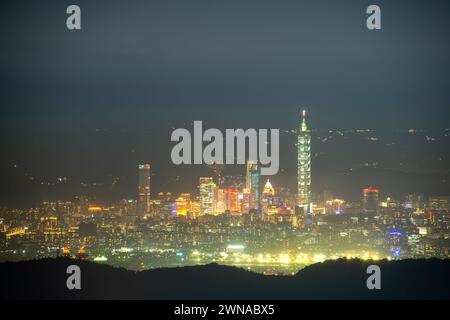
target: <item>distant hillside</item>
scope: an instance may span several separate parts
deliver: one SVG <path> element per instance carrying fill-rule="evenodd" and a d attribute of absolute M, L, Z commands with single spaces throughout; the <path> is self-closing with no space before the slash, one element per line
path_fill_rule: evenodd
<path fill-rule="evenodd" d="M 59 258 L 0 264 L 1 299 L 450 299 L 450 260 L 421 260 L 379 261 L 375 263 L 381 267 L 382 290 L 368 290 L 366 286 L 366 269 L 370 262 L 355 260 L 345 260 L 329 261 L 309 266 L 293 276 L 266 276 L 233 267 L 212 264 L 201 266 L 157 269 L 137 272 L 89 262 Z M 82 289 L 70 291 L 66 287 L 66 267 L 72 264 L 80 265 L 82 275 Z"/>

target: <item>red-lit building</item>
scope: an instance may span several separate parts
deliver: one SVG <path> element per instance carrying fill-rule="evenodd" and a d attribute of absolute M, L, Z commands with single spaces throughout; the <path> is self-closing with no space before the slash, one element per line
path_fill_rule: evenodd
<path fill-rule="evenodd" d="M 363 209 L 364 213 L 369 213 L 376 214 L 378 211 L 378 209 L 379 189 L 370 187 L 368 188 L 363 189 Z"/>
<path fill-rule="evenodd" d="M 225 201 L 225 206 L 226 210 L 228 210 L 233 213 L 237 213 L 240 212 L 239 189 L 224 189 Z"/>

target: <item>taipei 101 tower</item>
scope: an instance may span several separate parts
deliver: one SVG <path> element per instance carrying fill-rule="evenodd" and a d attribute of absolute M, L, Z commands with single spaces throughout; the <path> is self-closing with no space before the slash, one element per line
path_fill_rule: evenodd
<path fill-rule="evenodd" d="M 311 139 L 310 132 L 307 126 L 306 121 L 306 112 L 304 109 L 302 112 L 302 120 L 299 133 L 297 139 L 297 146 L 298 150 L 297 157 L 297 206 L 303 208 L 305 213 L 310 213 L 311 211 L 310 205 L 311 201 Z"/>

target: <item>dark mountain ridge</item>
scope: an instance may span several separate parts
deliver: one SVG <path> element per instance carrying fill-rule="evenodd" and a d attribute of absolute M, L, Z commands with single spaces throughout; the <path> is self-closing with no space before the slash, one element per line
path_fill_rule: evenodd
<path fill-rule="evenodd" d="M 16 262 L 0 263 L 0 279 L 1 287 L 0 296 L 2 300 L 27 299 L 247 299 L 450 299 L 450 260 L 433 259 L 390 261 L 385 260 L 376 262 L 344 259 L 315 264 L 303 269 L 293 276 L 267 276 L 247 271 L 239 268 L 214 264 L 174 268 L 155 269 L 138 272 L 80 260 L 58 258 Z M 76 264 L 81 268 L 81 290 L 68 290 L 65 282 L 69 276 L 66 272 L 67 266 Z M 381 290 L 367 290 L 366 281 L 370 275 L 365 271 L 372 263 L 381 267 Z"/>

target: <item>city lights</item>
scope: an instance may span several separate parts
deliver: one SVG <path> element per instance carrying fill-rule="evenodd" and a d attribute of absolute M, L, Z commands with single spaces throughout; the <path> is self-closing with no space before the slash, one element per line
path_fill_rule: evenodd
<path fill-rule="evenodd" d="M 292 274 L 308 265 L 341 259 L 371 261 L 429 257 L 448 258 L 447 238 L 449 225 L 449 196 L 432 196 L 426 201 L 421 194 L 408 195 L 405 200 L 384 195 L 380 188 L 369 186 L 354 191 L 362 200 L 357 201 L 336 197 L 328 189 L 318 194 L 312 191 L 312 136 L 306 121 L 306 111 L 303 112 L 297 135 L 297 171 L 295 192 L 290 192 L 274 178 L 261 175 L 261 164 L 249 159 L 238 175 L 222 175 L 223 168 L 212 166 L 214 174 L 198 177 L 197 190 L 185 190 L 177 194 L 165 191 L 152 195 L 151 169 L 156 168 L 145 162 L 137 167 L 137 199 L 124 199 L 117 203 L 106 204 L 86 197 L 79 197 L 72 201 L 44 202 L 38 207 L 25 210 L 14 209 L 3 212 L 0 232 L 3 236 L 0 255 L 5 260 L 15 260 L 62 256 L 94 261 L 137 270 L 162 267 L 171 267 L 211 263 L 211 262 L 240 267 L 265 274 Z"/>

